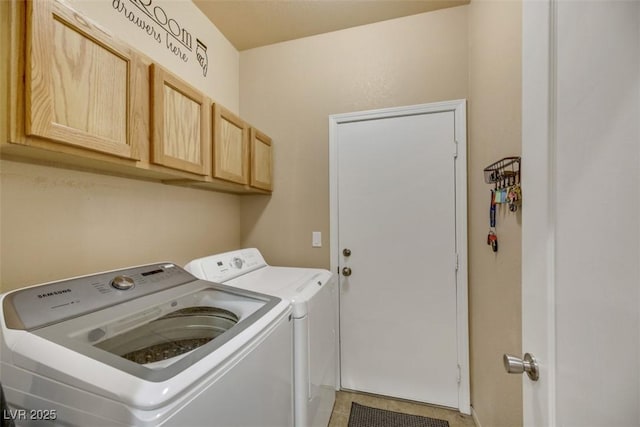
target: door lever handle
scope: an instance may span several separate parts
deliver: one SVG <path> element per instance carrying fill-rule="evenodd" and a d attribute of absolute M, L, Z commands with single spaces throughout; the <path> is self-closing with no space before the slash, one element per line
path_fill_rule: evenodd
<path fill-rule="evenodd" d="M 534 356 L 526 352 L 523 359 L 507 354 L 503 354 L 503 361 L 505 369 L 508 373 L 519 374 L 525 372 L 532 381 L 537 381 L 539 378 L 539 366 Z"/>

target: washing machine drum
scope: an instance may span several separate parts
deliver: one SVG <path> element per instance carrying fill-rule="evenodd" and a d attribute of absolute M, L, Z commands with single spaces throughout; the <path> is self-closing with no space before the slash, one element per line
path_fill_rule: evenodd
<path fill-rule="evenodd" d="M 218 307 L 202 306 L 185 308 L 174 311 L 143 325 L 98 343 L 95 346 L 111 353 L 116 354 L 130 361 L 143 365 L 169 359 L 191 351 L 208 343 L 228 330 L 238 323 L 239 318 L 234 312 Z M 97 339 L 103 334 L 99 328 L 90 333 Z"/>

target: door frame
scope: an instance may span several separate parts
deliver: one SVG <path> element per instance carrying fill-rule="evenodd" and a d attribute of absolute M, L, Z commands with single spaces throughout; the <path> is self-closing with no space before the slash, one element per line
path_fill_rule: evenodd
<path fill-rule="evenodd" d="M 459 375 L 458 399 L 460 412 L 470 414 L 469 334 L 468 319 L 468 267 L 467 244 L 467 144 L 466 99 L 449 101 L 329 115 L 329 157 L 330 201 L 330 259 L 331 271 L 339 271 L 338 225 L 338 126 L 345 123 L 386 118 L 435 113 L 454 112 L 454 130 L 455 140 L 452 145 L 452 155 L 455 159 L 455 202 L 456 216 L 455 220 L 456 232 L 455 240 L 456 254 L 452 254 L 452 268 L 457 268 L 456 281 L 457 329 L 457 344 Z M 340 373 L 340 358 L 338 358 L 338 383 L 341 387 Z M 338 350 L 340 339 L 340 323 L 338 318 Z M 340 288 L 340 277 L 338 272 L 338 282 Z"/>
<path fill-rule="evenodd" d="M 522 170 L 522 186 L 527 205 L 522 214 L 522 352 L 532 352 L 539 362 L 540 379 L 535 382 L 523 378 L 523 426 L 530 427 L 543 425 L 553 427 L 557 425 L 555 399 L 556 382 L 555 339 L 556 312 L 555 307 L 555 254 L 556 236 L 555 221 L 556 199 L 555 183 L 556 171 L 556 106 L 557 102 L 556 85 L 557 76 L 556 57 L 557 34 L 556 17 L 557 0 L 553 0 L 523 1 L 522 110 L 522 155 L 527 161 L 527 167 Z"/>

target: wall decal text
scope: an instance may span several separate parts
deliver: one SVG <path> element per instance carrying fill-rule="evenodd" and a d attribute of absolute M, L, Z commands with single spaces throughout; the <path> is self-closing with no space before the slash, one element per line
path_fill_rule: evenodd
<path fill-rule="evenodd" d="M 203 76 L 207 76 L 208 66 L 207 46 L 200 39 L 196 37 L 196 46 L 194 50 L 192 34 L 176 19 L 168 14 L 161 6 L 154 4 L 154 0 L 112 0 L 113 9 L 132 24 L 137 27 L 159 44 L 163 44 L 163 38 L 165 48 L 184 63 L 188 63 L 191 58 L 195 57 L 194 63 L 201 68 Z"/>

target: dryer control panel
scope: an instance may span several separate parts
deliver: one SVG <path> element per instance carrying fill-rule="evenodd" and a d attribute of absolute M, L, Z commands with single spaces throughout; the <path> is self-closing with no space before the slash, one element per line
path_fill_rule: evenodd
<path fill-rule="evenodd" d="M 192 273 L 197 277 L 207 277 L 210 281 L 222 283 L 268 265 L 257 248 L 248 248 L 219 254 L 197 259 L 192 261 L 185 266 L 186 270 Z"/>
<path fill-rule="evenodd" d="M 195 277 L 173 263 L 160 263 L 95 274 L 35 286 L 7 293 L 3 299 L 3 310 L 7 328 L 31 330 L 137 298 L 197 280 Z"/>

